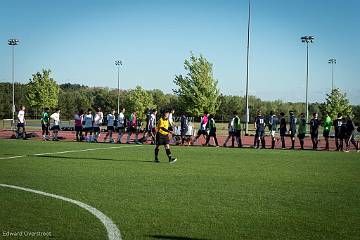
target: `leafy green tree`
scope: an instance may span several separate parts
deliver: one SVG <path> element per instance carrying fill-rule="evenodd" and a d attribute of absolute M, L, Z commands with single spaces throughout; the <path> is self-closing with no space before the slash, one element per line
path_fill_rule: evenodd
<path fill-rule="evenodd" d="M 218 111 L 217 112 L 217 117 L 218 117 L 222 120 L 227 120 L 233 116 L 233 112 L 236 111 L 238 112 L 241 117 L 243 115 L 244 107 L 243 109 L 244 103 L 244 97 L 240 96 L 220 95 L 220 101 L 221 103 Z"/>
<path fill-rule="evenodd" d="M 94 88 L 92 91 L 93 98 L 92 101 L 92 108 L 95 109 L 99 107 L 101 107 L 102 111 L 106 112 L 110 112 L 113 109 L 117 110 L 117 95 L 113 92 L 109 91 L 109 89 L 107 88 Z"/>
<path fill-rule="evenodd" d="M 213 65 L 207 61 L 207 59 L 201 55 L 197 58 L 192 52 L 189 60 L 185 59 L 184 66 L 185 70 L 188 72 L 185 76 L 181 75 L 176 75 L 174 82 L 178 87 L 178 89 L 173 89 L 173 91 L 179 98 L 180 102 L 187 113 L 199 115 L 206 110 L 210 113 L 215 114 L 218 109 L 220 104 L 220 100 L 219 96 L 220 92 L 217 86 L 218 82 L 213 76 Z"/>
<path fill-rule="evenodd" d="M 136 111 L 138 116 L 142 119 L 144 117 L 144 113 L 147 108 L 154 108 L 157 106 L 153 103 L 153 99 L 151 94 L 150 94 L 141 87 L 140 86 L 136 86 L 136 88 L 132 90 L 129 91 L 127 95 L 127 101 L 126 99 L 127 105 L 128 113 L 131 112 Z"/>
<path fill-rule="evenodd" d="M 360 126 L 360 105 L 355 105 L 353 106 L 352 107 L 352 108 L 354 116 L 354 123 L 357 125 L 355 126 Z"/>
<path fill-rule="evenodd" d="M 156 103 L 157 106 L 160 110 L 168 108 L 170 104 L 170 98 L 160 90 L 159 89 L 149 90 L 148 92 L 152 97 L 153 98 L 153 102 Z"/>
<path fill-rule="evenodd" d="M 345 116 L 349 116 L 353 117 L 352 110 L 351 106 L 348 99 L 346 95 L 346 93 L 341 92 L 340 89 L 336 88 L 331 91 L 331 93 L 327 94 L 326 95 L 326 101 L 322 104 L 320 105 L 320 109 L 322 112 L 326 111 L 328 112 L 330 117 L 334 119 L 339 112 Z"/>
<path fill-rule="evenodd" d="M 58 104 L 59 87 L 54 79 L 50 77 L 51 70 L 47 70 L 43 69 L 42 72 L 38 72 L 32 75 L 32 78 L 27 85 L 26 92 L 26 98 L 29 105 L 31 107 L 37 112 L 41 111 L 44 107 L 55 108 Z"/>

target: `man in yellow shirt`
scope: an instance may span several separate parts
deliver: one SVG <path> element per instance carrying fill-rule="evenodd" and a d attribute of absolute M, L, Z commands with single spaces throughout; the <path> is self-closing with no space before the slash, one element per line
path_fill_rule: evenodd
<path fill-rule="evenodd" d="M 157 128 L 156 141 L 155 154 L 155 158 L 154 163 L 159 163 L 158 155 L 160 146 L 163 145 L 165 146 L 165 150 L 169 160 L 169 163 L 174 163 L 178 160 L 176 158 L 172 157 L 170 149 L 170 144 L 169 146 L 170 140 L 169 135 L 171 132 L 169 129 L 169 122 L 168 118 L 169 114 L 169 111 L 164 111 L 161 118 L 160 119 Z"/>

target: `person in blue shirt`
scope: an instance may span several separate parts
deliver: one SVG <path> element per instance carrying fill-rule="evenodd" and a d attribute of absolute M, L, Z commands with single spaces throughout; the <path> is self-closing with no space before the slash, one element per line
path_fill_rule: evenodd
<path fill-rule="evenodd" d="M 270 135 L 272 140 L 272 144 L 271 148 L 273 149 L 275 148 L 275 144 L 276 140 L 275 136 L 277 125 L 277 121 L 278 121 L 276 116 L 274 112 L 272 110 L 270 113 L 269 122 L 268 120 L 268 125 L 270 133 Z"/>
<path fill-rule="evenodd" d="M 180 126 L 181 130 L 180 128 L 181 138 L 181 143 L 183 146 L 186 138 L 186 134 L 188 131 L 188 120 L 185 114 L 182 114 L 180 121 Z"/>
<path fill-rule="evenodd" d="M 313 150 L 317 150 L 318 140 L 318 132 L 320 124 L 320 121 L 318 119 L 318 113 L 314 112 L 313 114 L 313 118 L 311 119 L 309 125 L 310 123 L 310 130 L 311 138 L 313 146 Z"/>
<path fill-rule="evenodd" d="M 260 146 L 260 140 L 262 144 L 262 148 L 265 149 L 265 120 L 263 116 L 262 115 L 261 111 L 258 111 L 257 117 L 255 119 L 255 126 L 257 138 L 257 147 L 259 150 Z"/>
<path fill-rule="evenodd" d="M 289 111 L 290 116 L 289 119 L 289 132 L 291 139 L 292 145 L 291 149 L 295 150 L 295 144 L 296 128 L 297 120 L 295 116 L 293 111 Z"/>
<path fill-rule="evenodd" d="M 286 124 L 285 115 L 282 111 L 280 114 L 280 126 L 279 131 L 280 129 L 280 134 L 282 145 L 282 149 L 286 149 L 285 142 L 285 137 L 287 130 Z"/>
<path fill-rule="evenodd" d="M 345 152 L 349 152 L 350 150 L 350 144 L 351 142 L 354 146 L 357 152 L 359 152 L 358 146 L 355 140 L 355 127 L 353 122 L 350 116 L 347 116 L 346 120 L 346 128 L 345 139 L 346 147 Z"/>

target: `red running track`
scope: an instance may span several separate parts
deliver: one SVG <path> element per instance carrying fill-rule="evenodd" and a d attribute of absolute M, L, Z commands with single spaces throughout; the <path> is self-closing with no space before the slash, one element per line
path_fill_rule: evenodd
<path fill-rule="evenodd" d="M 64 141 L 75 141 L 75 132 L 69 131 L 59 131 L 59 138 Z M 246 147 L 253 146 L 254 136 L 241 136 L 242 144 Z M 14 136 L 14 132 L 10 130 L 0 130 L 0 139 L 9 139 Z M 33 135 L 32 139 L 38 140 L 42 140 L 41 130 L 30 131 Z M 306 149 L 312 149 L 312 144 L 311 140 L 308 136 L 305 140 L 305 145 L 304 145 Z M 318 150 L 324 150 L 325 146 L 325 141 L 321 136 L 318 146 Z M 336 148 L 335 144 L 335 140 L 331 138 L 329 141 L 331 150 L 335 150 Z M 218 141 L 221 147 L 224 142 L 227 136 L 218 136 Z M 270 136 L 266 136 L 266 148 L 271 148 L 271 140 Z M 200 137 L 198 142 L 195 144 L 200 146 L 205 143 L 205 139 L 202 137 Z M 286 147 L 289 148 L 291 147 L 291 141 L 290 137 L 286 137 Z M 99 142 L 102 142 L 104 137 L 105 137 L 106 133 L 102 132 L 99 138 Z M 279 138 L 276 143 L 275 148 L 281 148 L 281 142 Z M 295 146 L 296 148 L 300 148 L 300 145 L 298 139 L 296 139 Z M 122 139 L 123 144 L 126 140 L 127 135 L 125 134 Z M 117 134 L 113 134 L 115 140 L 117 140 Z M 227 146 L 231 146 L 231 138 L 227 145 Z M 212 138 L 209 143 L 214 145 Z M 351 146 L 351 149 L 355 149 L 354 146 Z M 142 133 L 138 135 L 142 137 Z M 134 139 L 134 134 L 131 139 Z M 236 141 L 235 144 L 236 147 Z"/>

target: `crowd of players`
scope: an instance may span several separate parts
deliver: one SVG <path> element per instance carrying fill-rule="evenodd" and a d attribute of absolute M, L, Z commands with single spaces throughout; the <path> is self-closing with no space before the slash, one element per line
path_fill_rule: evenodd
<path fill-rule="evenodd" d="M 91 108 L 85 112 L 81 110 L 74 114 L 74 126 L 76 141 L 98 142 L 100 134 L 102 134 L 102 126 L 106 124 L 106 132 L 102 142 L 119 143 L 121 145 L 124 134 L 127 134 L 126 143 L 142 144 L 149 141 L 155 145 L 159 142 L 159 136 L 166 135 L 166 140 L 162 141 L 160 145 L 165 145 L 169 150 L 170 136 L 174 134 L 177 127 L 180 140 L 178 143 L 182 145 L 195 144 L 202 135 L 205 139 L 205 146 L 210 146 L 210 139 L 213 138 L 216 147 L 219 147 L 218 139 L 216 134 L 217 130 L 214 116 L 205 111 L 201 118 L 199 129 L 196 135 L 192 138 L 193 133 L 189 133 L 189 125 L 188 118 L 183 114 L 179 119 L 179 126 L 176 126 L 174 119 L 175 110 L 167 111 L 162 112 L 160 119 L 157 118 L 157 109 L 147 109 L 144 115 L 146 116 L 145 127 L 143 127 L 143 121 L 138 117 L 136 112 L 132 112 L 127 118 L 125 115 L 125 108 L 122 108 L 117 115 L 114 109 L 105 116 L 100 107 L 94 113 Z M 327 112 L 323 113 L 322 119 L 319 119 L 317 113 L 313 113 L 311 120 L 307 123 L 305 113 L 301 113 L 298 120 L 293 111 L 289 111 L 289 118 L 282 112 L 277 116 L 274 112 L 270 112 L 269 116 L 266 117 L 258 110 L 254 125 L 255 132 L 253 148 L 266 148 L 265 139 L 265 133 L 268 129 L 271 140 L 271 148 L 274 149 L 278 141 L 281 141 L 281 149 L 286 149 L 285 138 L 290 136 L 291 142 L 291 149 L 295 149 L 296 136 L 300 144 L 300 149 L 304 149 L 304 142 L 308 126 L 313 147 L 313 150 L 317 150 L 319 142 L 319 130 L 321 125 L 323 130 L 322 134 L 325 140 L 325 150 L 329 150 L 329 140 L 331 128 L 334 128 L 335 136 L 336 150 L 348 152 L 352 143 L 359 153 L 359 140 L 355 140 L 356 130 L 359 134 L 360 129 L 355 129 L 354 123 L 349 116 L 344 117 L 339 113 L 336 119 L 332 119 Z M 59 141 L 58 134 L 60 130 L 60 108 L 50 115 L 47 107 L 41 115 L 42 135 L 44 140 L 48 140 Z M 243 147 L 242 140 L 242 127 L 241 120 L 236 110 L 228 124 L 228 135 L 222 147 L 226 147 L 231 138 L 231 146 L 234 147 L 236 142 L 238 147 Z M 26 139 L 25 128 L 25 108 L 23 105 L 18 113 L 17 137 L 21 136 Z M 53 132 L 51 140 L 49 134 L 50 126 Z M 164 118 L 168 123 L 165 129 Z M 276 138 L 279 134 L 280 138 Z M 135 136 L 134 140 L 131 136 Z"/>

